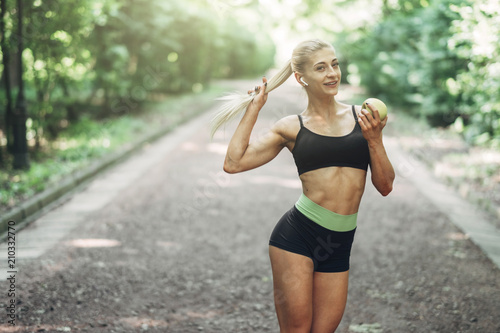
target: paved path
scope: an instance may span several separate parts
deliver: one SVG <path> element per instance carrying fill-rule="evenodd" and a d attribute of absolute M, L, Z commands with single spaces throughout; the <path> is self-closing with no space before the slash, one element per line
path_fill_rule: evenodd
<path fill-rule="evenodd" d="M 7 314 L 0 317 L 0 332 L 278 332 L 272 300 L 272 283 L 267 251 L 267 239 L 277 220 L 297 199 L 300 193 L 300 183 L 290 154 L 284 151 L 271 163 L 259 169 L 236 175 L 227 175 L 220 170 L 227 142 L 234 129 L 234 125 L 219 133 L 213 141 L 207 140 L 209 112 L 183 126 L 125 162 L 101 175 L 84 190 L 16 235 L 16 263 L 15 284 L 4 280 L 0 285 L 4 297 L 0 299 L 3 308 L 11 304 L 7 292 L 14 284 L 16 297 L 17 327 L 9 327 Z M 432 178 L 418 162 L 400 150 L 396 137 L 386 137 L 386 145 L 398 175 L 393 193 L 384 199 L 368 184 L 359 215 L 359 225 L 352 253 L 349 301 L 339 332 L 500 332 L 500 308 L 499 231 L 488 225 L 483 216 Z M 254 132 L 257 137 L 283 115 L 299 113 L 304 104 L 304 94 L 293 85 L 287 85 L 271 95 Z M 3 273 L 8 272 L 6 243 L 0 249 L 6 258 L 0 264 Z M 351 96 L 344 91 L 343 99 L 349 100 Z"/>

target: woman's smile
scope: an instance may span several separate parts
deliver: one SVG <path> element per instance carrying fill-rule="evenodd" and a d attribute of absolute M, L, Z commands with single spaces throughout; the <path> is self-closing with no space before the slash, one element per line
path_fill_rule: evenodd
<path fill-rule="evenodd" d="M 333 81 L 323 84 L 326 86 L 333 87 L 337 87 L 338 81 Z"/>

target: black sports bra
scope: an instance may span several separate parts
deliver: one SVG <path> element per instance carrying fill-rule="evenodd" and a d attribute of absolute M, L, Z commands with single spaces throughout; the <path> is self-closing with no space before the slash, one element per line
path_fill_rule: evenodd
<path fill-rule="evenodd" d="M 311 131 L 303 125 L 302 117 L 298 115 L 301 127 L 297 135 L 296 141 L 292 152 L 299 175 L 306 172 L 322 168 L 334 166 L 343 167 L 348 167 L 367 170 L 370 159 L 368 144 L 362 133 L 361 128 L 358 122 L 353 104 L 352 110 L 355 121 L 354 129 L 347 135 L 335 137 L 317 134 Z"/>

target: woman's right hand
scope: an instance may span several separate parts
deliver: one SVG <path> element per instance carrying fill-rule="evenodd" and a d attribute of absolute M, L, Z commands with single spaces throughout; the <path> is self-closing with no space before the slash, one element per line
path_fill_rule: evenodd
<path fill-rule="evenodd" d="M 267 79 L 264 75 L 263 80 L 263 85 L 261 86 L 256 86 L 253 90 L 249 90 L 248 93 L 249 94 L 255 93 L 254 99 L 252 101 L 249 106 L 250 107 L 254 107 L 258 110 L 260 111 L 260 110 L 265 104 L 267 100 L 268 95 L 269 94 L 265 92 L 267 85 Z"/>

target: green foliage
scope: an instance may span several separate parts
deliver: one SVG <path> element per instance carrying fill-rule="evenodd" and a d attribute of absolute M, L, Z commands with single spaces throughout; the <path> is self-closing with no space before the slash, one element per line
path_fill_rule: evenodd
<path fill-rule="evenodd" d="M 205 89 L 213 77 L 234 77 L 261 74 L 272 65 L 275 51 L 267 36 L 260 31 L 252 31 L 229 16 L 219 15 L 217 6 L 205 1 L 197 0 L 178 1 L 146 0 L 85 0 L 65 1 L 27 0 L 26 5 L 25 26 L 24 77 L 28 102 L 29 120 L 28 137 L 31 145 L 43 146 L 44 142 L 56 139 L 67 126 L 88 119 L 115 117 L 139 112 L 143 104 L 155 97 L 190 92 L 199 92 Z M 12 49 L 16 44 L 16 14 L 15 1 L 8 1 L 7 37 Z M 0 119 L 4 119 L 3 108 L 0 108 Z M 4 130 L 0 120 L 0 130 Z M 4 102 L 3 92 L 0 101 Z M 15 71 L 13 62 L 11 71 Z"/>
<path fill-rule="evenodd" d="M 500 66 L 500 60 L 490 55 L 500 54 L 498 39 L 500 35 L 499 21 L 500 3 L 490 0 L 471 1 L 467 0 L 459 0 L 409 1 L 401 0 L 397 2 L 386 3 L 383 9 L 384 17 L 376 24 L 359 29 L 352 35 L 339 40 L 340 50 L 350 62 L 349 71 L 351 82 L 360 81 L 371 93 L 428 120 L 433 126 L 445 126 L 458 122 L 455 127 L 462 128 L 467 139 L 476 143 L 499 141 L 500 133 Z"/>
<path fill-rule="evenodd" d="M 258 73 L 263 69 L 252 60 L 260 56 L 257 38 L 244 27 L 229 19 L 219 20 L 212 7 L 200 4 L 195 1 L 182 2 L 166 1 L 123 1 L 119 8 L 103 8 L 104 19 L 96 27 L 91 37 L 94 53 L 100 54 L 96 62 L 97 85 L 102 91 L 106 103 L 116 112 L 131 109 L 130 104 L 134 105 L 145 100 L 148 94 L 155 92 L 168 93 L 178 93 L 188 91 L 200 91 L 214 76 L 223 77 L 232 77 Z M 265 70 L 272 64 L 274 50 L 265 54 Z M 235 52 L 245 54 L 246 61 L 241 60 L 235 61 Z M 113 50 L 109 45 L 115 45 Z"/>
<path fill-rule="evenodd" d="M 468 140 L 478 144 L 489 143 L 500 149 L 500 60 L 498 56 L 500 52 L 500 4 L 492 0 L 477 0 L 470 7 L 456 8 L 451 8 L 461 15 L 462 19 L 454 21 L 451 30 L 454 34 L 449 43 L 451 49 L 455 51 L 462 58 L 468 60 L 467 70 L 460 72 L 452 83 L 454 89 L 462 94 L 464 101 L 459 107 L 461 117 L 455 128 L 462 130 Z M 467 125 L 464 129 L 461 124 Z"/>
<path fill-rule="evenodd" d="M 261 34 L 257 35 L 245 29 L 235 20 L 228 20 L 223 29 L 223 37 L 220 41 L 220 46 L 231 50 L 218 59 L 220 71 L 217 74 L 222 77 L 226 76 L 232 78 L 249 76 L 257 74 L 263 75 L 267 69 L 272 66 L 275 52 L 275 48 L 273 43 L 269 36 Z M 239 47 L 232 47 L 237 44 Z"/>

